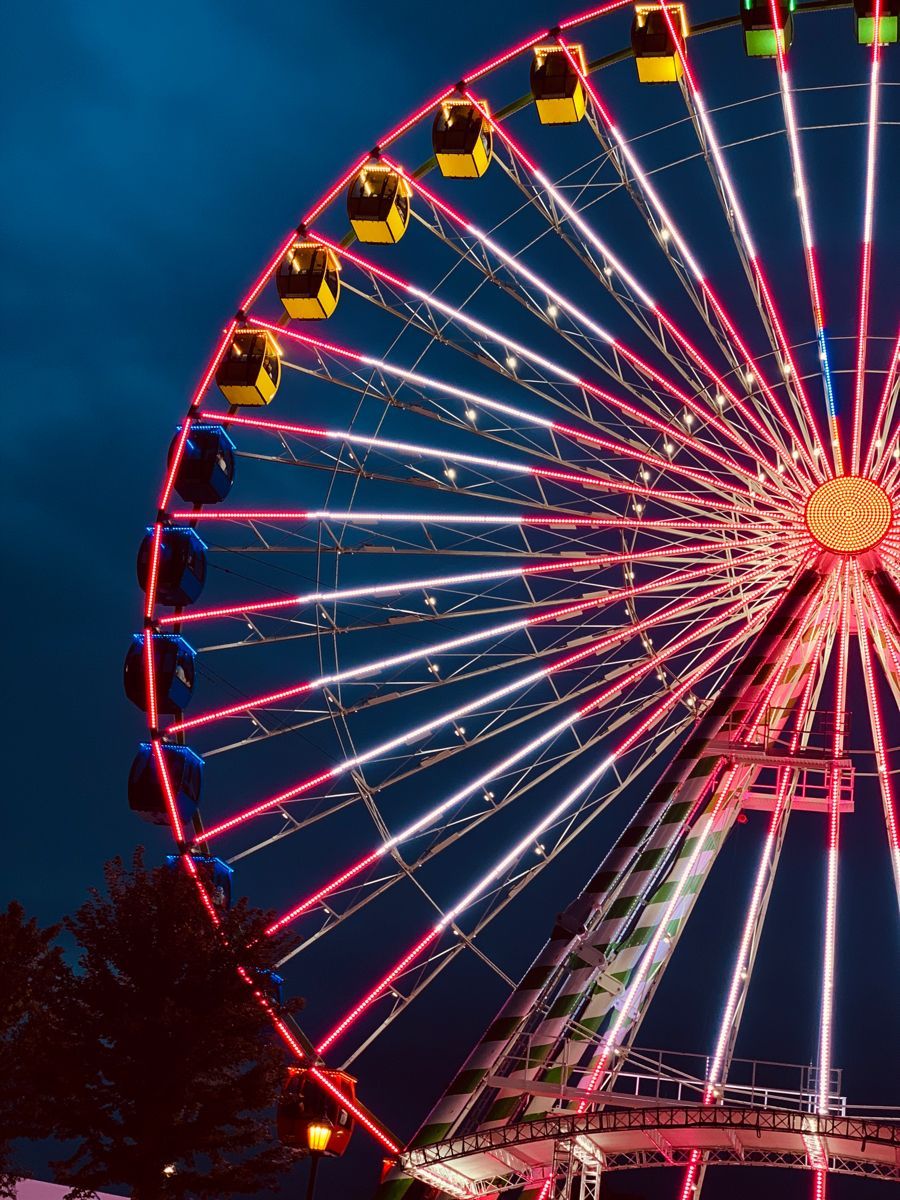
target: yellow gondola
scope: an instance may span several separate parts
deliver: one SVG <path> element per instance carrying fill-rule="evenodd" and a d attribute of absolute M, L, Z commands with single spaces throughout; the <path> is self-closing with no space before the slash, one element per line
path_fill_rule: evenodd
<path fill-rule="evenodd" d="M 365 166 L 351 185 L 347 198 L 348 215 L 354 232 L 360 241 L 366 243 L 397 243 L 407 230 L 411 209 L 411 189 L 406 180 L 390 167 L 376 162 Z"/>
<path fill-rule="evenodd" d="M 479 178 L 484 175 L 491 161 L 493 149 L 493 136 L 490 123 L 486 116 L 487 106 L 482 100 L 476 105 L 466 99 L 450 99 L 442 102 L 435 117 L 432 133 L 432 144 L 439 168 L 444 177 L 459 178 Z"/>
<path fill-rule="evenodd" d="M 679 53 L 689 33 L 685 4 L 670 4 L 666 6 L 674 27 L 675 37 L 671 32 L 661 4 L 636 4 L 631 33 L 631 42 L 636 63 L 639 81 L 643 83 L 675 82 L 681 78 L 683 70 Z"/>
<path fill-rule="evenodd" d="M 243 328 L 235 331 L 231 343 L 216 372 L 216 384 L 230 404 L 238 406 L 263 406 L 269 404 L 278 390 L 281 376 L 281 363 L 280 352 L 274 339 L 268 331 L 251 328 Z"/>
<path fill-rule="evenodd" d="M 340 293 L 340 262 L 333 250 L 319 243 L 308 241 L 298 241 L 293 245 L 280 265 L 276 278 L 277 291 L 287 314 L 291 319 L 324 319 L 331 316 L 337 305 Z"/>
<path fill-rule="evenodd" d="M 560 45 L 545 45 L 535 47 L 530 76 L 531 89 L 540 122 L 544 124 L 577 123 L 584 116 L 586 108 L 584 89 L 579 75 L 565 50 Z M 586 75 L 586 64 L 583 47 L 575 43 L 566 48 L 582 70 Z"/>

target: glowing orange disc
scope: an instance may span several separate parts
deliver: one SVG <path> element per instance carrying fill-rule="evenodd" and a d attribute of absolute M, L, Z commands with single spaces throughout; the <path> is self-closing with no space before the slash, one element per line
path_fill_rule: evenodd
<path fill-rule="evenodd" d="M 804 520 L 812 537 L 824 548 L 838 554 L 857 554 L 876 547 L 886 535 L 891 525 L 893 516 L 891 501 L 882 487 L 873 480 L 852 476 L 839 476 L 820 485 L 807 501 Z"/>

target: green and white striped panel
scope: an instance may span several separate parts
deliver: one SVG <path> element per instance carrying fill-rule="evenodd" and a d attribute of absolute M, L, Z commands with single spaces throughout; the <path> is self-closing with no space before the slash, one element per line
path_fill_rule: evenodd
<path fill-rule="evenodd" d="M 579 929 L 595 914 L 599 914 L 627 874 L 627 870 L 635 854 L 665 811 L 667 799 L 655 791 L 642 805 L 581 894 L 558 921 L 549 940 L 483 1036 L 412 1143 L 417 1146 L 439 1140 L 457 1131 L 460 1119 L 465 1114 L 487 1075 L 499 1070 L 502 1059 L 510 1054 L 528 1018 L 543 1006 L 558 988 L 560 978 L 577 937 L 573 935 L 573 928 Z"/>
<path fill-rule="evenodd" d="M 900 706 L 900 671 L 895 660 L 895 656 L 890 653 L 878 614 L 879 610 L 869 601 L 869 607 L 874 617 L 870 625 L 874 648 L 886 676 L 896 703 Z M 877 572 L 872 576 L 881 602 L 880 609 L 890 621 L 893 612 L 897 617 L 893 623 L 898 643 L 900 643 L 900 598 L 897 594 L 897 590 L 889 579 L 887 585 L 882 578 L 884 572 Z"/>
<path fill-rule="evenodd" d="M 414 1139 L 412 1145 L 428 1144 L 457 1133 L 483 1090 L 485 1077 L 497 1071 L 496 1064 L 509 1054 L 529 1017 L 540 1008 L 542 998 L 559 992 L 559 975 L 574 942 L 569 928 L 557 929 L 541 952 Z M 660 819 L 667 810 L 672 811 L 671 830 L 680 829 L 686 809 L 670 799 L 678 785 L 673 778 L 669 787 L 655 789 L 620 838 L 574 907 L 589 914 L 583 928 L 598 930 L 610 903 L 617 899 L 626 879 L 633 877 L 627 866 L 636 854 L 657 849 L 646 844 L 653 833 L 669 823 Z M 778 641 L 819 577 L 811 570 L 798 580 L 779 610 L 745 656 L 698 728 L 671 766 L 689 770 L 697 765 L 698 735 L 713 736 L 704 729 L 705 725 L 718 732 L 727 716 L 735 712 L 735 702 L 755 680 L 754 676 L 764 669 L 773 641 Z M 400 1196 L 410 1181 L 394 1175 L 383 1190 L 383 1196 Z M 586 964 L 576 961 L 576 970 L 581 971 Z M 635 865 L 649 869 L 648 861 Z M 715 766 L 712 758 L 707 770 Z"/>
<path fill-rule="evenodd" d="M 759 703 L 772 679 L 769 663 L 789 650 L 799 650 L 799 661 L 795 663 L 793 653 L 770 702 L 775 711 L 774 725 L 784 725 L 791 705 L 800 693 L 809 668 L 809 647 L 817 627 L 812 621 L 794 646 L 797 625 L 795 610 L 785 612 L 786 619 L 756 642 L 753 654 L 746 656 L 723 689 L 717 715 L 701 723 L 696 734 L 686 744 L 658 786 L 667 790 L 681 784 L 663 819 L 638 855 L 627 881 L 603 913 L 590 944 L 608 958 L 630 920 L 644 902 L 661 863 L 683 833 L 683 822 L 710 782 L 719 757 L 704 754 L 708 740 L 719 732 L 725 719 L 723 708 L 729 708 L 728 721 L 739 719 L 730 714 L 750 714 Z M 599 1026 L 615 996 L 597 982 L 599 971 L 582 960 L 571 973 L 565 988 L 545 1018 L 529 1050 L 528 1079 L 540 1078 L 547 1083 L 564 1082 L 572 1062 L 571 1048 L 565 1044 L 566 1027 L 577 1012 L 579 1029 L 587 1036 Z M 485 1127 L 509 1118 L 517 1102 L 513 1090 L 497 1099 L 489 1112 Z M 552 1102 L 536 1098 L 528 1107 L 528 1115 L 540 1115 Z M 607 977 L 617 979 L 617 971 L 606 966 Z M 589 988 L 593 991 L 593 999 L 584 1007 Z M 798 605 L 805 597 L 805 592 L 798 597 Z"/>
<path fill-rule="evenodd" d="M 721 788 L 715 788 L 681 847 L 665 879 L 655 887 L 636 924 L 620 943 L 613 942 L 608 946 L 609 963 L 603 976 L 593 984 L 590 997 L 579 1018 L 577 1029 L 570 1032 L 553 1065 L 544 1075 L 543 1081 L 577 1086 L 589 1075 L 594 1063 L 593 1055 L 582 1063 L 579 1048 L 596 1034 L 613 1009 L 624 1000 L 629 985 L 648 945 L 670 906 L 674 894 L 680 889 L 682 897 L 671 911 L 667 931 L 669 942 L 661 942 L 654 962 L 637 1002 L 641 1009 L 644 995 L 654 985 L 662 966 L 670 954 L 737 812 L 750 769 L 737 772 L 730 787 L 730 794 L 711 828 L 710 817 Z M 533 1119 L 546 1113 L 556 1102 L 551 1098 L 536 1095 L 529 1104 L 525 1119 Z M 695 855 L 698 838 L 702 840 L 702 849 Z M 623 1026 L 623 1033 L 632 1027 L 633 1021 Z M 685 873 L 689 868 L 692 874 L 686 880 Z"/>
<path fill-rule="evenodd" d="M 647 853 L 648 843 L 663 830 L 673 829 L 669 821 L 681 822 L 681 810 L 673 816 L 668 789 L 658 787 L 644 803 L 607 856 L 602 869 L 591 882 L 584 896 L 593 902 L 587 919 L 590 924 L 602 923 L 605 914 L 617 903 L 620 890 L 633 878 L 636 867 Z M 596 967 L 576 955 L 569 965 L 565 986 L 557 995 L 547 998 L 547 1012 L 537 1031 L 530 1037 L 525 1057 L 512 1055 L 496 1073 L 515 1073 L 517 1080 L 534 1078 L 543 1072 L 548 1056 L 554 1049 L 558 1034 L 567 1023 L 574 1006 L 596 972 Z M 517 1084 L 511 1090 L 499 1092 L 479 1128 L 488 1128 L 507 1120 L 520 1101 L 521 1087 Z M 570 932 L 567 936 L 566 953 L 571 955 L 574 941 Z M 597 935 L 592 934 L 590 942 L 600 948 Z"/>

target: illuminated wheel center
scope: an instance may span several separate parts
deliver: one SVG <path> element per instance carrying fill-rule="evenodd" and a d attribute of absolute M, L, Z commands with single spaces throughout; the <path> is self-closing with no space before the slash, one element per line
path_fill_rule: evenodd
<path fill-rule="evenodd" d="M 882 487 L 873 480 L 849 476 L 841 476 L 824 482 L 810 497 L 805 508 L 805 521 L 810 534 L 823 548 L 839 554 L 857 554 L 873 548 L 880 543 L 890 528 L 893 514 L 890 499 Z"/>

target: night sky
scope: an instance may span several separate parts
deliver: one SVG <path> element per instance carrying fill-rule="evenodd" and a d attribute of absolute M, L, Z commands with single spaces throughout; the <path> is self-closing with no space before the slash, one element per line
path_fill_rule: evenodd
<path fill-rule="evenodd" d="M 534 0 L 438 5 L 395 0 L 388 4 L 289 5 L 282 0 L 146 5 L 53 3 L 17 6 L 3 47 L 0 161 L 4 177 L 5 436 L 3 440 L 6 757 L 3 892 L 48 923 L 78 904 L 108 858 L 148 837 L 127 809 L 124 783 L 140 729 L 121 691 L 121 661 L 140 616 L 133 557 L 154 502 L 166 446 L 221 323 L 286 230 L 346 163 L 447 79 L 561 15 Z M 861 1064 L 847 1078 L 856 1099 L 885 1104 L 891 1094 L 884 1061 L 898 1068 L 897 927 L 876 800 L 849 829 L 836 1064 Z M 795 998 L 815 984 L 818 945 L 808 945 L 802 973 L 785 923 L 774 935 L 759 966 L 765 1003 L 752 1009 L 757 1054 L 793 1061 L 814 1007 Z M 500 1000 L 488 989 L 484 1006 L 441 1028 L 433 1078 L 425 1086 L 403 1059 L 379 1063 L 379 1078 L 366 1080 L 365 1098 L 406 1135 Z M 714 903 L 699 909 L 686 943 L 682 991 L 653 1030 L 660 1045 L 703 1050 L 710 1030 L 683 1030 L 681 1004 L 718 983 L 706 970 L 706 943 L 718 930 Z M 793 849 L 777 900 L 783 912 L 812 912 L 822 874 L 819 833 L 810 846 Z M 323 1169 L 319 1193 L 327 1199 L 370 1195 L 378 1157 L 359 1145 L 352 1162 Z M 708 1197 L 807 1194 L 806 1178 L 758 1173 L 747 1181 L 726 1173 Z M 900 174 L 897 138 L 886 145 L 882 193 L 885 260 L 898 260 L 895 190 Z M 523 967 L 548 929 L 548 915 L 532 910 L 514 949 Z M 882 1194 L 873 1187 L 837 1181 L 833 1197 Z M 840 35 L 852 49 L 849 14 L 841 14 Z M 734 871 L 741 872 L 741 845 L 728 851 Z M 854 223 L 843 249 L 854 256 L 857 234 Z M 428 1016 L 422 1012 L 413 1039 L 423 1039 Z M 895 79 L 900 48 L 894 49 L 887 70 Z M 615 1187 L 640 1190 L 620 1175 Z M 671 1176 L 659 1194 L 675 1195 Z M 896 721 L 889 742 L 900 743 Z"/>

